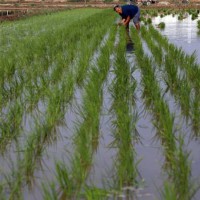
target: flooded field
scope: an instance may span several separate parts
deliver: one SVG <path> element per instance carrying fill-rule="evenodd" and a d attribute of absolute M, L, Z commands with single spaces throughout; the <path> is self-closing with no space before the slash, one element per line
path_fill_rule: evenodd
<path fill-rule="evenodd" d="M 162 18 L 160 17 L 153 18 L 153 24 L 158 24 L 163 21 L 166 25 L 166 29 L 162 30 L 162 34 L 168 38 L 170 42 L 174 44 L 178 47 L 180 47 L 187 53 L 191 55 L 191 54 L 195 52 L 198 63 L 200 63 L 200 50 L 199 46 L 200 42 L 200 35 L 198 34 L 199 30 L 197 26 L 197 23 L 198 19 L 194 20 L 193 21 L 190 15 L 187 15 L 186 19 L 180 20 L 178 20 L 178 16 L 174 16 L 170 15 Z"/>
<path fill-rule="evenodd" d="M 0 120 L 0 198 L 5 199 L 51 200 L 58 199 L 91 199 L 126 200 L 130 199 L 147 200 L 187 200 L 200 199 L 200 155 L 200 81 L 200 37 L 198 33 L 197 23 L 199 16 L 193 20 L 189 12 L 183 20 L 178 19 L 179 13 L 163 15 L 163 11 L 156 17 L 151 14 L 147 14 L 153 22 L 148 24 L 142 22 L 140 33 L 131 26 L 129 35 L 123 27 L 118 27 L 113 23 L 118 20 L 113 11 L 94 9 L 77 9 L 45 16 L 35 17 L 21 21 L 5 23 L 0 26 L 0 43 L 2 47 L 0 51 L 0 82 L 1 86 L 0 95 L 1 111 Z M 161 30 L 157 25 L 161 22 L 165 22 L 165 28 Z M 107 20 L 102 24 L 102 16 Z"/>

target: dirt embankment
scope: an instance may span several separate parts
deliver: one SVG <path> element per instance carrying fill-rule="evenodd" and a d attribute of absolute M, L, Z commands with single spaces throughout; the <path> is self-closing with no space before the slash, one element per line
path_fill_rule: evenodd
<path fill-rule="evenodd" d="M 25 17 L 38 14 L 42 14 L 46 13 L 59 11 L 62 10 L 78 8 L 85 7 L 98 7 L 102 8 L 111 6 L 113 5 L 103 3 L 101 2 L 89 2 L 91 3 L 86 2 L 76 3 L 78 2 L 72 3 L 74 2 L 51 1 L 52 2 L 44 1 L 5 1 L 2 3 L 0 3 L 0 21 L 9 20 L 14 20 Z"/>
<path fill-rule="evenodd" d="M 78 8 L 87 7 L 107 8 L 111 8 L 117 3 L 105 3 L 101 1 L 99 1 L 87 2 L 86 0 L 82 2 L 68 2 L 64 0 L 54 0 L 46 1 L 34 0 L 36 1 L 28 0 L 3 0 L 3 2 L 0 2 L 0 22 L 7 20 L 14 20 L 22 18 L 33 15 L 59 11 L 62 10 Z M 142 8 L 146 9 L 150 9 L 155 8 L 155 9 L 164 8 L 174 8 L 178 9 L 189 8 L 196 8 L 200 9 L 200 1 L 198 6 L 198 4 L 194 2 L 186 5 L 180 4 L 182 3 L 176 4 L 172 4 L 168 2 L 168 4 L 162 4 L 161 2 L 157 4 L 153 4 L 149 6 L 146 6 L 138 5 Z"/>

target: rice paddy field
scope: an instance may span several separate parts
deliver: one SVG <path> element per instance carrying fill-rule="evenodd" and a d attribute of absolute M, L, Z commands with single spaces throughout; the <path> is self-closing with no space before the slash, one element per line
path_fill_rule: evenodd
<path fill-rule="evenodd" d="M 22 20 L 0 24 L 0 176 L 0 200 L 63 200 L 67 199 L 96 200 L 102 199 L 115 200 L 191 200 L 200 199 L 200 80 L 200 18 L 198 9 L 178 10 L 169 9 L 151 10 L 142 10 L 141 21 L 141 28 L 139 32 L 130 24 L 130 31 L 126 32 L 125 28 L 116 26 L 119 16 L 111 9 L 84 8 L 71 10 L 45 15 L 35 16 Z"/>

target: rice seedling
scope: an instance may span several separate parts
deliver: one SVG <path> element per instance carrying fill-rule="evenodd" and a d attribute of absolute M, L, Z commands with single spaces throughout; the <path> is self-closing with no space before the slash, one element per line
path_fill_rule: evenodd
<path fill-rule="evenodd" d="M 21 133 L 22 129 L 21 125 L 22 121 L 23 113 L 23 105 L 18 101 L 16 101 L 15 104 L 10 106 L 8 113 L 1 117 L 0 135 L 0 150 L 2 154 L 6 149 L 7 145 L 14 139 L 16 140 L 19 134 Z"/>
<path fill-rule="evenodd" d="M 164 150 L 165 159 L 165 163 L 164 168 L 167 172 L 169 180 L 174 184 L 174 191 L 172 196 L 176 197 L 178 199 L 189 199 L 188 197 L 193 193 L 188 186 L 191 184 L 190 175 L 190 165 L 188 160 L 190 155 L 182 149 L 184 144 L 182 137 L 177 138 L 180 143 L 178 148 L 176 142 L 177 139 L 175 135 L 176 130 L 174 124 L 174 116 L 171 114 L 167 105 L 163 100 L 160 94 L 160 90 L 159 86 L 154 77 L 154 72 L 152 68 L 152 63 L 148 57 L 144 53 L 139 57 L 143 57 L 143 59 L 139 58 L 138 63 L 141 68 L 143 77 L 142 80 L 144 84 L 144 89 L 143 93 L 145 98 L 147 98 L 147 106 L 152 110 L 155 120 L 154 125 L 158 131 L 157 135 L 161 140 Z M 168 195 L 166 185 L 163 194 L 165 198 L 169 198 Z M 141 43 L 137 41 L 136 46 L 137 49 L 142 48 Z M 133 32 L 134 36 L 139 39 L 136 33 Z M 142 59 L 143 61 L 145 57 L 145 64 L 143 64 Z M 148 92 L 147 96 L 144 94 Z M 184 184 L 181 183 L 183 180 Z M 183 171 L 179 173 L 182 169 Z M 151 85 L 151 87 L 148 86 Z"/>
<path fill-rule="evenodd" d="M 195 94 L 191 104 L 191 113 L 192 123 L 192 127 L 196 137 L 198 137 L 199 136 L 200 124 L 199 125 L 200 113 L 199 104 L 200 104 L 199 100 L 199 96 L 196 94 Z"/>
<path fill-rule="evenodd" d="M 113 46 L 114 41 L 113 32 L 112 30 L 109 42 L 106 43 L 104 47 L 102 47 L 100 56 L 97 62 L 98 68 L 93 68 L 89 75 L 88 83 L 85 87 L 85 92 L 86 96 L 83 97 L 83 103 L 82 108 L 80 111 L 82 117 L 84 121 L 81 123 L 79 128 L 78 128 L 75 140 L 76 146 L 76 150 L 74 164 L 73 170 L 75 175 L 74 180 L 78 179 L 77 183 L 81 183 L 86 179 L 85 175 L 81 176 L 80 173 L 82 172 L 87 174 L 88 169 L 90 168 L 91 162 L 91 157 L 96 148 L 98 144 L 99 126 L 99 115 L 101 107 L 102 101 L 102 85 L 105 79 L 109 69 L 109 64 L 110 60 L 109 57 L 112 50 L 111 45 Z M 82 170 L 77 173 L 74 171 L 80 168 Z M 84 178 L 81 182 L 80 177 Z"/>
<path fill-rule="evenodd" d="M 72 165 L 70 169 L 64 166 L 64 164 L 57 162 L 56 166 L 57 175 L 57 179 L 59 183 L 59 191 L 57 195 L 61 198 L 77 198 L 81 195 L 81 191 L 84 186 L 92 164 L 92 157 L 97 148 L 98 144 L 99 132 L 99 120 L 102 102 L 102 86 L 105 79 L 107 75 L 110 65 L 110 55 L 113 50 L 114 46 L 114 39 L 115 34 L 113 26 L 108 39 L 100 50 L 100 56 L 97 61 L 97 62 L 91 69 L 88 75 L 88 79 L 84 88 L 83 100 L 83 104 L 79 111 L 82 120 L 76 124 L 76 132 L 74 137 L 75 149 L 74 156 L 71 162 Z M 70 170 L 70 175 L 68 174 Z"/>
<path fill-rule="evenodd" d="M 158 34 L 159 33 L 154 32 L 153 27 L 150 27 L 150 33 L 152 30 L 152 34 L 154 38 L 159 40 L 159 42 L 164 48 L 167 51 L 165 57 L 165 67 L 167 74 L 167 79 L 165 78 L 166 83 L 167 85 L 176 96 L 176 99 L 179 100 L 183 113 L 188 117 L 190 112 L 191 107 L 190 102 L 190 95 L 189 95 L 192 90 L 193 87 L 197 93 L 198 89 L 199 84 L 198 81 L 196 83 L 197 78 L 199 75 L 199 70 L 198 65 L 196 62 L 195 54 L 194 54 L 190 56 L 186 55 L 182 50 L 175 47 L 175 46 L 168 43 L 167 40 L 161 38 L 163 37 Z M 190 82 L 187 81 L 190 80 Z"/>
<path fill-rule="evenodd" d="M 192 13 L 192 20 L 194 20 L 198 18 L 198 13 L 196 12 L 194 13 Z"/>
<path fill-rule="evenodd" d="M 141 28 L 141 34 L 143 38 L 144 38 L 146 42 L 154 57 L 156 63 L 157 62 L 160 68 L 161 66 L 162 68 L 163 58 L 163 51 L 161 46 L 160 45 L 156 45 L 154 41 L 148 33 L 148 30 L 146 28 L 142 27 Z"/>
<path fill-rule="evenodd" d="M 183 20 L 184 18 L 183 13 L 180 13 L 178 16 L 178 20 Z"/>
<path fill-rule="evenodd" d="M 59 198 L 57 194 L 57 192 L 56 187 L 54 183 L 53 183 L 49 185 L 44 185 L 43 183 L 43 199 L 46 200 L 58 200 Z"/>
<path fill-rule="evenodd" d="M 83 195 L 85 199 L 90 200 L 96 199 L 100 199 L 104 198 L 102 199 L 107 199 L 108 193 L 106 190 L 97 188 L 96 187 L 90 188 L 91 187 L 86 187 Z"/>
<path fill-rule="evenodd" d="M 81 87 L 82 102 L 78 107 L 79 120 L 75 122 L 75 127 L 73 137 L 74 144 L 73 155 L 70 155 L 71 160 L 66 164 L 65 158 L 69 156 L 67 151 L 63 161 L 55 161 L 55 179 L 49 184 L 43 184 L 43 199 L 103 199 L 112 198 L 110 194 L 123 198 L 120 193 L 131 198 L 138 198 L 134 191 L 125 193 L 124 185 L 134 189 L 139 185 L 137 166 L 139 162 L 135 159 L 137 154 L 134 147 L 134 142 L 138 139 L 136 130 L 137 116 L 134 95 L 136 83 L 132 76 L 132 72 L 126 59 L 125 50 L 126 43 L 124 30 L 118 28 L 120 41 L 119 45 L 114 47 L 116 29 L 113 25 L 107 35 L 107 31 L 115 16 L 110 14 L 110 10 L 88 9 L 84 11 L 78 9 L 45 16 L 35 17 L 14 23 L 3 24 L 0 30 L 0 42 L 1 46 L 0 55 L 0 106 L 1 110 L 0 119 L 0 145 L 2 154 L 15 141 L 18 157 L 16 162 L 12 169 L 1 178 L 0 189 L 0 195 L 2 199 L 24 199 L 24 185 L 28 191 L 27 184 L 33 184 L 34 177 L 43 165 L 41 162 L 50 145 L 55 144 L 59 137 L 59 133 L 57 129 L 61 123 L 65 123 L 64 119 L 69 106 L 72 101 L 76 88 Z M 182 114 L 190 116 L 197 138 L 199 130 L 199 66 L 196 62 L 195 55 L 189 56 L 179 49 L 172 45 L 149 25 L 148 30 L 141 26 L 141 35 L 133 32 L 136 48 L 135 52 L 137 64 L 142 72 L 142 91 L 147 109 L 152 113 L 154 126 L 158 137 L 162 143 L 165 162 L 163 169 L 168 178 L 163 186 L 162 199 L 180 199 L 187 200 L 192 198 L 196 191 L 191 178 L 190 154 L 186 151 L 183 137 L 176 137 L 178 131 L 175 126 L 175 115 L 170 113 L 167 102 L 164 101 L 156 73 L 161 72 L 167 85 L 182 109 Z M 104 91 L 104 84 L 109 72 L 111 56 L 115 58 L 113 71 L 114 77 L 111 87 L 112 103 L 113 142 L 110 148 L 115 147 L 116 153 L 113 170 L 114 174 L 112 186 L 101 189 L 95 185 L 88 185 L 88 179 L 92 172 L 93 163 L 99 146 L 101 113 Z M 154 58 L 146 56 L 142 44 L 145 41 Z M 170 9 L 159 9 L 163 16 L 170 14 Z M 156 11 L 147 10 L 147 17 L 158 15 Z M 31 118 L 28 129 L 25 124 L 25 117 Z M 102 24 L 102 16 L 107 20 Z M 112 54 L 115 48 L 116 54 Z"/>
<path fill-rule="evenodd" d="M 152 23 L 152 19 L 150 18 L 148 18 L 147 21 L 148 24 L 151 24 Z"/>
<path fill-rule="evenodd" d="M 25 103 L 34 108 L 41 99 L 46 107 L 44 113 L 37 119 L 36 115 L 32 132 L 25 145 L 25 149 L 24 158 L 19 168 L 19 170 L 23 178 L 30 182 L 36 167 L 36 161 L 40 160 L 49 140 L 51 141 L 51 137 L 55 126 L 64 115 L 66 108 L 66 106 L 69 102 L 72 96 L 75 82 L 73 77 L 70 71 L 64 73 L 68 76 L 62 74 L 62 72 L 66 66 L 65 62 L 71 62 L 75 54 L 76 49 L 73 46 L 67 50 L 67 59 L 65 55 L 67 44 L 69 48 L 69 42 L 62 42 L 63 45 L 59 45 L 66 33 L 70 41 L 74 42 L 73 45 L 78 44 L 80 37 L 79 38 L 80 31 L 76 32 L 76 35 L 72 30 L 70 35 L 69 31 L 60 33 L 58 32 L 56 40 L 52 41 L 55 37 L 55 31 L 46 38 L 44 34 L 38 41 L 33 44 L 32 48 L 29 48 L 31 43 L 28 39 L 20 45 L 25 49 L 23 52 L 27 50 L 27 54 L 24 53 L 24 60 L 20 60 L 19 65 L 23 62 L 23 66 L 29 65 L 33 66 L 33 70 L 25 69 L 19 68 L 20 75 L 22 75 L 27 79 L 22 79 L 23 81 L 22 87 L 19 93 Z M 70 29 L 73 30 L 87 29 L 91 31 L 87 31 L 89 35 L 95 30 L 99 30 L 96 25 L 94 28 L 88 29 L 92 22 L 88 24 L 88 20 L 85 20 L 81 27 L 77 27 L 77 29 Z M 95 40 L 93 38 L 92 46 L 93 51 L 99 40 Z M 90 43 L 86 43 L 92 38 L 85 35 L 87 40 L 85 40 L 85 46 Z M 3 73 L 10 76 L 11 78 L 16 70 L 14 67 L 12 74 Z M 107 29 L 104 23 L 104 28 L 99 34 L 102 38 L 103 30 Z M 100 16 L 96 18 L 100 20 Z M 43 68 L 39 67 L 43 64 Z M 44 72 L 47 76 L 43 76 Z M 55 140 L 54 135 L 52 140 Z M 57 48 L 60 50 L 56 52 Z M 54 61 L 55 57 L 57 61 Z M 14 63 L 13 59 L 11 63 Z M 13 87 L 15 90 L 16 86 Z M 112 18 L 107 21 L 112 20 Z"/>
<path fill-rule="evenodd" d="M 198 20 L 197 23 L 197 28 L 200 29 L 200 20 Z"/>
<path fill-rule="evenodd" d="M 161 198 L 163 198 L 165 200 L 175 200 L 177 199 L 176 195 L 175 188 L 174 184 L 170 182 L 169 184 L 169 182 L 165 182 L 164 184 L 164 188 L 162 192 L 161 193 Z"/>
<path fill-rule="evenodd" d="M 165 27 L 165 23 L 164 22 L 160 22 L 158 25 L 158 26 L 160 29 L 164 29 Z"/>
<path fill-rule="evenodd" d="M 3 187 L 4 186 L 0 185 L 0 193 L 2 200 L 6 200 L 6 197 L 3 193 Z"/>
<path fill-rule="evenodd" d="M 119 36 L 120 42 L 116 53 L 116 57 L 114 71 L 115 77 L 112 84 L 112 88 L 110 90 L 113 98 L 112 111 L 116 119 L 112 121 L 113 127 L 113 134 L 114 140 L 112 143 L 113 147 L 118 149 L 117 155 L 115 163 L 115 168 L 116 178 L 114 181 L 114 187 L 121 190 L 123 186 L 128 186 L 137 187 L 137 167 L 138 163 L 135 159 L 136 155 L 132 142 L 132 140 L 137 138 L 136 124 L 137 120 L 136 113 L 133 108 L 134 104 L 133 99 L 133 95 L 136 85 L 135 81 L 131 77 L 130 67 L 127 61 L 124 53 L 125 39 L 123 39 L 123 35 L 126 34 L 125 31 L 120 29 Z M 131 114 L 134 113 L 134 116 Z"/>

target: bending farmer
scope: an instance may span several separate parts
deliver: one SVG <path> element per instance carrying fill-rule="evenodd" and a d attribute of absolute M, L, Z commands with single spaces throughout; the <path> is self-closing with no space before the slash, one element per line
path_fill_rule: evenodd
<path fill-rule="evenodd" d="M 132 18 L 133 20 L 133 22 L 137 30 L 140 30 L 140 10 L 138 6 L 132 5 L 125 5 L 121 6 L 117 5 L 115 6 L 114 7 L 114 11 L 118 13 L 122 18 L 122 20 L 119 24 L 119 25 L 123 25 L 125 26 L 128 31 L 129 29 L 129 23 Z"/>

